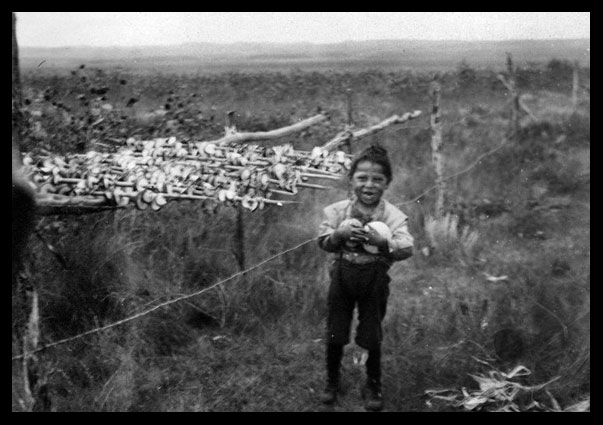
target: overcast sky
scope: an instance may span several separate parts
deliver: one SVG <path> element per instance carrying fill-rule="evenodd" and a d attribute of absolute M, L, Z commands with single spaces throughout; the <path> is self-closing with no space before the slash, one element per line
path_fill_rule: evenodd
<path fill-rule="evenodd" d="M 590 38 L 590 12 L 17 12 L 17 37 L 20 46 L 32 46 L 49 47 L 82 45 L 93 46 L 126 46 L 165 45 L 192 42 L 215 42 L 226 43 L 242 41 L 261 42 L 300 42 L 329 43 L 353 40 L 395 39 L 450 40 L 498 40 L 519 39 Z"/>

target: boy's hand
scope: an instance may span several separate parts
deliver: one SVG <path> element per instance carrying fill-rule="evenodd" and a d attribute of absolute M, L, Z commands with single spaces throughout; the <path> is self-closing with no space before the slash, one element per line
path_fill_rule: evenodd
<path fill-rule="evenodd" d="M 365 230 L 365 234 L 366 240 L 363 242 L 376 246 L 380 248 L 387 248 L 388 244 L 388 239 L 378 233 L 375 229 L 368 227 L 368 230 Z"/>
<path fill-rule="evenodd" d="M 353 242 L 360 242 L 360 240 L 355 240 L 355 235 L 357 235 L 358 231 L 362 231 L 362 226 L 360 222 L 355 220 L 351 220 L 342 222 L 339 227 L 335 230 L 331 236 L 334 243 L 338 244 L 342 242 L 352 241 Z"/>
<path fill-rule="evenodd" d="M 359 243 L 367 243 L 368 239 L 368 232 L 362 227 L 356 227 L 352 228 L 351 233 L 349 240 L 352 242 Z"/>

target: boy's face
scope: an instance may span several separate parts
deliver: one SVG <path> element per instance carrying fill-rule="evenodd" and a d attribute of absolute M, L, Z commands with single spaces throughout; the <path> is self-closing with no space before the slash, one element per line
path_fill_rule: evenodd
<path fill-rule="evenodd" d="M 363 204 L 367 206 L 374 206 L 378 204 L 385 190 L 388 188 L 389 184 L 383 170 L 382 166 L 373 162 L 367 161 L 362 161 L 357 164 L 356 169 L 351 179 L 352 188 L 358 200 Z"/>

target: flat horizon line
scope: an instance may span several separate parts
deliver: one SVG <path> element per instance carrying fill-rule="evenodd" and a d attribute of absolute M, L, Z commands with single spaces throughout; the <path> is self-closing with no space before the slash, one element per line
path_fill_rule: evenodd
<path fill-rule="evenodd" d="M 198 45 L 217 45 L 221 46 L 244 45 L 275 45 L 282 46 L 303 44 L 304 45 L 323 46 L 349 44 L 356 44 L 376 42 L 398 42 L 445 43 L 481 43 L 530 42 L 552 42 L 561 41 L 565 42 L 580 41 L 590 41 L 590 38 L 520 38 L 498 39 L 416 39 L 412 38 L 404 39 L 391 39 L 352 40 L 348 40 L 329 42 L 297 41 L 232 41 L 228 42 L 210 41 L 198 41 L 164 44 L 115 45 L 88 45 L 84 44 L 72 45 L 51 46 L 29 45 L 23 45 L 19 44 L 19 48 L 28 49 L 54 49 L 77 48 L 102 48 L 106 49 L 111 48 L 117 49 L 171 47 Z"/>

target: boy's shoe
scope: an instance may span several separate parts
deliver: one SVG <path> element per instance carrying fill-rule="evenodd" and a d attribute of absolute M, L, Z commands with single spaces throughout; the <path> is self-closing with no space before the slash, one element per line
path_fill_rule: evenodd
<path fill-rule="evenodd" d="M 369 380 L 363 388 L 361 393 L 362 397 L 365 402 L 365 409 L 369 411 L 381 411 L 383 408 L 383 398 L 381 390 L 381 386 L 379 382 Z"/>
<path fill-rule="evenodd" d="M 339 391 L 339 385 L 337 384 L 328 384 L 325 389 L 321 395 L 321 403 L 329 405 L 334 403 L 337 399 L 337 394 Z"/>

